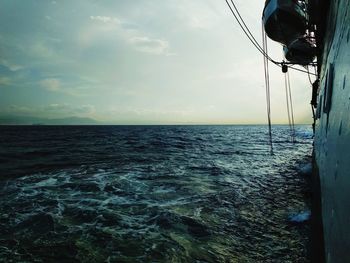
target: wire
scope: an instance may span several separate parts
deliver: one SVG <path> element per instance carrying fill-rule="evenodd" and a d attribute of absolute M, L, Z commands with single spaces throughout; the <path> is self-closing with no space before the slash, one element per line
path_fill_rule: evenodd
<path fill-rule="evenodd" d="M 286 87 L 287 95 L 286 93 L 287 99 L 287 104 L 289 108 L 290 115 L 288 116 L 289 118 L 289 120 L 291 131 L 292 142 L 295 143 L 295 128 L 294 113 L 292 95 L 290 81 L 290 77 L 289 72 L 288 70 L 285 74 L 285 79 Z M 289 98 L 289 102 L 288 104 L 288 100 Z"/>
<path fill-rule="evenodd" d="M 235 5 L 233 1 L 231 0 L 232 4 L 233 4 L 234 8 L 237 12 L 237 15 L 235 12 L 232 8 L 228 1 L 229 0 L 225 0 L 227 5 L 229 8 L 234 17 L 238 23 L 240 27 L 247 37 L 260 53 L 269 60 L 274 63 L 275 61 L 268 56 L 260 45 L 256 40 L 247 26 Z"/>
<path fill-rule="evenodd" d="M 270 90 L 269 71 L 269 67 L 268 63 L 269 61 L 267 57 L 268 56 L 264 56 L 264 68 L 266 96 L 267 115 L 268 123 L 269 140 L 270 148 L 270 154 L 273 155 L 273 147 L 272 134 L 271 115 L 271 99 Z M 262 33 L 263 47 L 264 53 L 268 54 L 267 53 L 268 51 L 267 48 L 267 39 L 266 34 L 264 30 L 264 26 L 262 22 Z"/>
<path fill-rule="evenodd" d="M 273 61 L 268 55 L 262 48 L 259 43 L 251 32 L 247 25 L 246 24 L 235 4 L 233 1 L 234 0 L 231 0 L 231 2 L 238 16 L 242 22 L 243 25 L 249 35 L 253 41 L 259 48 L 266 57 L 271 61 Z M 236 17 L 234 12 L 232 12 L 234 16 L 235 16 L 237 21 L 238 21 L 237 17 Z M 244 30 L 242 27 L 242 26 L 240 27 Z M 230 5 L 229 6 L 230 8 Z"/>
<path fill-rule="evenodd" d="M 225 1 L 231 12 L 234 17 L 238 23 L 240 27 L 244 33 L 250 41 L 261 54 L 271 62 L 276 65 L 280 67 L 282 67 L 281 66 L 283 62 L 278 62 L 274 60 L 269 56 L 268 55 L 260 45 L 249 29 L 241 15 L 233 0 L 230 0 L 232 4 L 232 6 L 231 7 L 230 3 L 226 0 Z M 290 66 L 289 68 L 297 71 L 314 75 L 316 75 L 312 73 L 308 73 L 308 71 L 307 71 Z"/>
<path fill-rule="evenodd" d="M 288 86 L 287 75 L 288 74 L 284 73 L 285 92 L 286 98 L 286 105 L 287 109 L 288 121 L 290 132 L 291 135 L 292 133 L 291 116 L 290 109 L 288 91 Z"/>
<path fill-rule="evenodd" d="M 307 71 L 300 69 L 290 66 L 289 68 L 303 73 L 309 73 Z M 312 75 L 317 76 L 317 74 L 311 73 L 309 74 Z"/>

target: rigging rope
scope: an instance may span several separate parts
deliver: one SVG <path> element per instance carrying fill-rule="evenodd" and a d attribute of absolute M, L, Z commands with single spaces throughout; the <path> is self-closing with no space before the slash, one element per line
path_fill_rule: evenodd
<path fill-rule="evenodd" d="M 264 70 L 265 78 L 266 98 L 267 114 L 268 124 L 269 140 L 270 148 L 270 152 L 272 156 L 273 154 L 273 150 L 272 135 L 271 116 L 271 109 L 270 90 L 269 71 L 269 67 L 268 63 L 269 61 L 267 57 L 268 56 L 264 56 Z M 265 53 L 267 53 L 268 52 L 267 47 L 267 37 L 265 32 L 263 22 L 262 24 L 262 30 L 263 48 Z"/>
<path fill-rule="evenodd" d="M 258 50 L 264 56 L 268 58 L 271 62 L 273 61 L 263 49 L 260 45 L 259 43 L 253 35 L 248 27 L 245 22 L 235 4 L 233 1 L 234 0 L 231 0 L 232 5 L 236 12 L 236 14 L 233 10 L 227 0 L 226 1 L 226 2 L 236 20 L 245 34 L 252 43 Z"/>
<path fill-rule="evenodd" d="M 292 140 L 294 144 L 295 142 L 295 130 L 294 113 L 293 105 L 292 94 L 292 90 L 290 86 L 290 81 L 289 72 L 287 72 L 288 88 L 289 95 L 290 109 L 292 120 Z"/>
<path fill-rule="evenodd" d="M 292 133 L 291 116 L 289 103 L 288 88 L 287 75 L 288 74 L 284 73 L 285 89 L 286 99 L 287 113 L 288 117 L 288 121 L 290 133 L 291 135 Z"/>
<path fill-rule="evenodd" d="M 287 71 L 288 72 L 284 73 L 285 81 L 286 101 L 287 107 L 288 121 L 291 135 L 292 141 L 294 144 L 295 142 L 295 129 L 294 114 L 292 96 L 291 89 L 289 72 Z"/>
<path fill-rule="evenodd" d="M 284 63 L 282 62 L 278 62 L 274 60 L 269 56 L 268 55 L 260 45 L 249 29 L 241 15 L 233 0 L 230 0 L 232 4 L 232 7 L 231 4 L 227 1 L 229 0 L 225 0 L 225 1 L 231 12 L 234 17 L 238 23 L 240 27 L 244 33 L 250 41 L 261 54 L 271 62 L 276 65 L 280 67 Z M 300 72 L 307 73 L 309 72 L 308 71 L 297 68 L 290 66 L 289 68 Z M 315 75 L 312 73 L 308 73 L 310 74 Z"/>

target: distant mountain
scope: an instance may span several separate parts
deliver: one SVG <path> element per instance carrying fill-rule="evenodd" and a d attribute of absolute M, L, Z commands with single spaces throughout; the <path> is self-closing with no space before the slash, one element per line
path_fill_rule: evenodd
<path fill-rule="evenodd" d="M 78 117 L 72 116 L 73 117 L 59 118 L 45 118 L 29 116 L 18 116 L 12 115 L 14 116 L 0 116 L 0 125 L 95 125 L 102 124 L 97 121 L 91 118 Z"/>

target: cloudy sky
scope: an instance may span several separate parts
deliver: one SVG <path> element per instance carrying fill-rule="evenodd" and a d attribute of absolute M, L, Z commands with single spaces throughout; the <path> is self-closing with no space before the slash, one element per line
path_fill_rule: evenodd
<path fill-rule="evenodd" d="M 59 118 L 71 116 L 88 117 L 110 124 L 244 123 L 266 123 L 266 112 L 262 58 L 243 35 L 233 18 L 224 0 L 55 0 L 0 0 L 0 115 L 38 116 L 48 118 Z M 291 72 L 296 121 L 311 123 L 310 104 L 310 84 L 305 74 Z M 285 123 L 287 119 L 282 72 L 271 65 L 272 117 L 274 123 Z M 261 40 L 261 16 L 264 0 L 235 0 L 243 16 L 257 39 Z M 282 60 L 282 53 L 280 44 L 269 42 L 271 53 L 274 58 Z"/>

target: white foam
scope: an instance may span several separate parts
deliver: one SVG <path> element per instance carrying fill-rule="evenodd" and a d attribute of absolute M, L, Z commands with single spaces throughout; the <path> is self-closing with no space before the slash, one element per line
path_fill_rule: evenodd
<path fill-rule="evenodd" d="M 43 187 L 52 186 L 56 185 L 57 181 L 57 179 L 53 178 L 48 178 L 50 179 L 43 180 L 35 184 L 35 187 Z"/>

